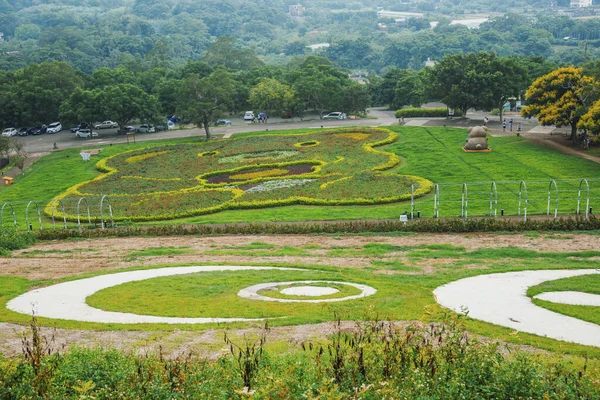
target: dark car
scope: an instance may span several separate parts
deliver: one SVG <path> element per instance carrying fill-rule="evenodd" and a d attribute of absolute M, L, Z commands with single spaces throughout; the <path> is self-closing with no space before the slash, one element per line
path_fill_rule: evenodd
<path fill-rule="evenodd" d="M 69 130 L 73 133 L 74 133 L 78 132 L 81 129 L 89 129 L 89 124 L 85 123 L 80 123 L 80 124 L 73 127 Z"/>
<path fill-rule="evenodd" d="M 292 112 L 290 111 L 285 110 L 283 111 L 282 112 L 282 119 L 287 119 L 292 118 Z"/>
<path fill-rule="evenodd" d="M 17 134 L 20 136 L 26 136 L 28 135 L 28 131 L 32 128 L 25 127 L 21 127 L 23 128 L 20 128 Z"/>
<path fill-rule="evenodd" d="M 35 127 L 31 127 L 30 129 L 29 127 L 26 134 L 29 135 L 33 135 L 36 133 L 33 133 L 37 130 L 36 129 Z"/>
<path fill-rule="evenodd" d="M 132 126 L 125 126 L 123 129 L 123 130 L 125 133 L 134 132 L 136 131 L 136 128 Z"/>
<path fill-rule="evenodd" d="M 34 128 L 33 129 L 32 134 L 34 135 L 38 135 L 46 133 L 47 129 L 47 126 L 45 125 L 41 125 Z"/>

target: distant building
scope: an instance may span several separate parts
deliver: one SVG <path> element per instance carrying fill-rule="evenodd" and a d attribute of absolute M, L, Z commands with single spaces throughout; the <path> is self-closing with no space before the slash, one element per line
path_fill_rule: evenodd
<path fill-rule="evenodd" d="M 433 61 L 428 57 L 426 61 L 425 62 L 425 67 L 431 67 L 435 66 L 436 62 L 437 61 Z"/>
<path fill-rule="evenodd" d="M 3 34 L 1 31 L 0 33 L 0 42 L 4 40 L 3 38 Z"/>
<path fill-rule="evenodd" d="M 578 8 L 584 7 L 588 7 L 592 6 L 592 0 L 571 0 L 570 3 L 570 7 L 580 7 Z"/>
<path fill-rule="evenodd" d="M 301 4 L 298 4 L 294 5 L 290 5 L 289 8 L 289 14 L 292 16 L 302 16 L 305 9 Z"/>
<path fill-rule="evenodd" d="M 315 44 L 306 46 L 307 47 L 314 51 L 321 49 L 330 47 L 330 43 L 317 43 L 319 44 Z"/>
<path fill-rule="evenodd" d="M 382 23 L 378 23 L 378 26 L 381 31 L 386 32 L 387 28 L 387 25 Z"/>

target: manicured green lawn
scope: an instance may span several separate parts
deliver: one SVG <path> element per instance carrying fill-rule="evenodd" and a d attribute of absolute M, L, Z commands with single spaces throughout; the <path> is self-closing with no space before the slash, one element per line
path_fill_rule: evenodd
<path fill-rule="evenodd" d="M 600 171 L 600 165 L 532 144 L 519 137 L 489 138 L 492 153 L 466 153 L 461 150 L 467 132 L 462 129 L 439 127 L 390 127 L 401 135 L 396 142 L 376 149 L 396 153 L 400 158 L 400 164 L 392 169 L 392 173 L 419 176 L 439 184 L 439 213 L 441 217 L 460 216 L 462 183 L 467 182 L 468 215 L 472 216 L 489 214 L 491 181 L 496 181 L 498 195 L 497 214 L 503 208 L 506 215 L 517 215 L 518 209 L 519 180 L 525 180 L 527 193 L 522 189 L 521 213 L 524 213 L 527 200 L 527 214 L 546 214 L 550 180 L 556 180 L 559 190 L 559 213 L 574 213 L 577 207 L 578 190 L 581 178 L 588 178 L 591 186 L 592 207 L 600 196 L 600 186 L 594 179 Z M 37 200 L 41 208 L 53 198 L 75 184 L 91 179 L 100 174 L 95 168 L 95 162 L 83 163 L 76 148 L 53 153 L 37 161 L 22 175 L 16 177 L 14 185 L 0 190 L 0 202 L 9 201 L 14 204 L 20 226 L 24 226 L 24 209 L 30 199 Z M 411 211 L 409 202 L 378 205 L 343 205 L 331 206 L 295 205 L 254 209 L 227 210 L 209 214 L 174 220 L 156 221 L 150 223 L 217 223 L 282 221 L 396 218 L 401 213 Z M 190 138 L 174 140 L 105 147 L 100 154 L 105 157 L 131 150 L 155 146 L 190 142 Z M 433 216 L 434 196 L 431 194 L 416 200 L 415 211 L 420 210 L 422 216 Z M 268 132 L 287 136 L 308 133 L 308 129 L 294 131 Z M 37 229 L 36 209 L 32 204 L 29 217 L 30 223 Z M 92 201 L 90 206 L 93 219 L 99 215 L 99 205 Z M 247 133 L 234 136 L 238 138 L 250 138 L 262 135 L 258 133 Z M 11 223 L 10 210 L 4 209 L 3 223 Z M 81 204 L 82 223 L 86 226 L 85 205 Z M 585 208 L 585 187 L 581 194 L 581 211 Z M 551 212 L 554 212 L 555 194 L 551 189 Z M 344 185 L 349 182 L 342 181 L 334 185 Z M 44 224 L 48 227 L 49 220 L 45 219 Z M 227 141 L 213 143 L 222 143 L 227 146 Z"/>

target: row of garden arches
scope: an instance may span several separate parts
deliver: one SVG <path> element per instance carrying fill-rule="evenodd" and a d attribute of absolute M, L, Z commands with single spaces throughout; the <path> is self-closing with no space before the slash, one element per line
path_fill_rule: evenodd
<path fill-rule="evenodd" d="M 471 216 L 485 216 L 496 217 L 499 213 L 499 188 L 500 183 L 505 189 L 505 199 L 508 206 L 516 206 L 516 216 L 522 216 L 526 222 L 531 199 L 531 190 L 528 190 L 528 181 L 521 180 L 517 181 L 499 182 L 493 181 L 483 182 L 444 184 L 434 184 L 432 195 L 423 200 L 415 197 L 415 185 L 411 185 L 410 217 L 421 216 L 421 212 L 417 209 L 418 205 L 424 205 L 427 209 L 432 200 L 433 218 L 440 218 L 442 205 L 446 204 L 452 215 L 444 215 L 454 217 L 460 216 L 465 219 L 469 217 L 469 206 L 473 199 L 469 197 L 474 193 L 469 189 L 474 186 L 479 189 L 477 202 L 486 204 L 484 213 L 482 204 L 479 204 L 478 213 Z M 536 184 L 536 199 L 538 204 L 537 215 L 541 214 L 539 204 L 543 202 L 545 206 L 545 214 L 558 219 L 560 202 L 566 203 L 571 202 L 575 209 L 568 210 L 567 214 L 583 215 L 587 221 L 592 210 L 590 206 L 591 198 L 590 182 L 596 181 L 583 178 L 575 181 L 570 179 L 560 180 L 553 179 L 549 181 L 529 181 Z M 567 194 L 561 198 L 559 190 L 559 183 L 568 184 L 570 191 L 564 190 Z M 449 188 L 453 186 L 453 190 L 446 190 L 450 193 L 443 202 L 442 199 L 443 188 Z M 540 198 L 540 185 L 547 187 Z M 504 208 L 501 208 L 500 215 L 504 216 Z M 481 186 L 487 187 L 486 191 L 481 191 Z M 595 194 L 600 195 L 600 190 L 596 190 Z M 452 203 L 457 204 L 452 208 Z M 457 208 L 460 202 L 460 209 Z M 454 208 L 455 213 L 451 213 Z"/>
<path fill-rule="evenodd" d="M 37 201 L 31 200 L 25 205 L 25 225 L 26 229 L 33 230 L 34 226 L 34 222 L 36 218 L 40 230 L 43 230 L 42 211 Z M 99 205 L 99 217 L 102 230 L 108 226 L 114 227 L 113 211 L 110 199 L 106 194 L 100 198 Z M 81 230 L 87 214 L 88 227 L 92 225 L 92 213 L 90 209 L 90 203 L 86 197 L 81 197 L 76 201 L 75 214 L 77 217 L 77 228 Z M 64 229 L 68 229 L 67 222 L 67 213 L 65 209 L 65 205 L 62 200 L 58 199 L 52 202 L 51 207 L 51 217 L 53 230 L 57 228 L 57 214 L 62 215 L 62 220 L 58 217 L 58 225 L 63 225 Z M 17 217 L 13 203 L 9 202 L 4 202 L 0 209 L 0 227 L 3 228 L 11 223 L 7 223 L 5 216 L 5 212 L 9 212 L 12 217 L 12 225 L 16 231 L 19 227 Z M 106 215 L 111 223 L 104 219 Z M 105 210 L 109 212 L 107 216 Z"/>

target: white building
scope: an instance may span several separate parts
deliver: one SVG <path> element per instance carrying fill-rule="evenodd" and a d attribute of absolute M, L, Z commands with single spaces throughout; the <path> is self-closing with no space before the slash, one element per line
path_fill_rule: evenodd
<path fill-rule="evenodd" d="M 580 7 L 578 8 L 584 7 L 588 7 L 592 6 L 592 0 L 571 0 L 570 3 L 570 7 Z"/>

